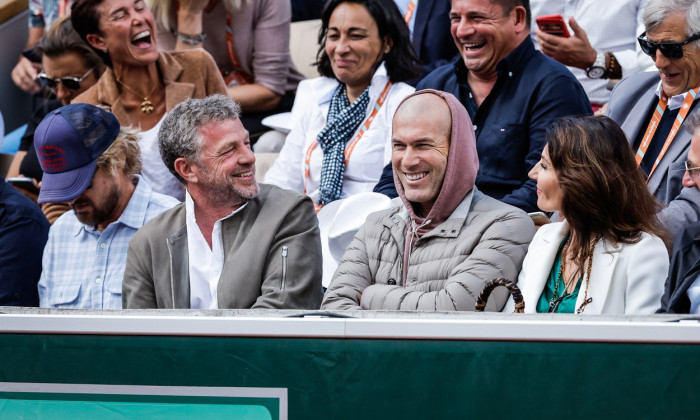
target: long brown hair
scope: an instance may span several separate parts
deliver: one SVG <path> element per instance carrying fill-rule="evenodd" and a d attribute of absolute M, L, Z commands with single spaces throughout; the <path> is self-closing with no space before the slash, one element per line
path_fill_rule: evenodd
<path fill-rule="evenodd" d="M 546 137 L 548 152 L 562 192 L 561 210 L 572 229 L 570 249 L 574 260 L 582 271 L 587 258 L 592 257 L 593 245 L 602 238 L 612 243 L 637 243 L 641 238 L 641 233 L 645 232 L 662 238 L 668 247 L 668 234 L 657 217 L 660 205 L 647 189 L 643 175 L 637 164 L 625 134 L 615 122 L 604 116 L 558 118 L 547 128 Z"/>

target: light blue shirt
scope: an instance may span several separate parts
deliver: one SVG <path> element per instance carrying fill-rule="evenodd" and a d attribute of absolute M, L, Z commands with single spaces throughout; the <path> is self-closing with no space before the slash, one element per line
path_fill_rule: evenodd
<path fill-rule="evenodd" d="M 112 223 L 102 232 L 81 223 L 72 211 L 65 213 L 51 227 L 48 241 L 43 254 L 43 269 L 38 287 L 40 303 L 40 307 L 98 309 L 122 309 L 121 291 L 129 241 L 136 231 L 149 220 L 179 203 L 176 199 L 153 191 L 151 187 L 144 179 L 137 176 L 135 189 L 127 206 L 117 221 Z"/>

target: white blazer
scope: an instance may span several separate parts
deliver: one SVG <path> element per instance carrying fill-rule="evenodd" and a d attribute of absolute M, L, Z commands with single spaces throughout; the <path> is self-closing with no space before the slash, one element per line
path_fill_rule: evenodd
<path fill-rule="evenodd" d="M 584 309 L 584 314 L 653 314 L 659 307 L 669 266 L 669 255 L 662 239 L 643 232 L 641 239 L 638 243 L 613 245 L 602 239 L 595 245 L 588 296 L 593 299 Z M 523 295 L 526 313 L 536 313 L 537 304 L 544 289 L 561 242 L 570 230 L 569 224 L 565 221 L 541 226 L 530 245 L 518 278 L 518 285 Z M 585 278 L 580 287 L 575 308 L 578 309 L 584 298 L 586 283 Z M 511 297 L 502 312 L 513 312 L 514 303 Z"/>

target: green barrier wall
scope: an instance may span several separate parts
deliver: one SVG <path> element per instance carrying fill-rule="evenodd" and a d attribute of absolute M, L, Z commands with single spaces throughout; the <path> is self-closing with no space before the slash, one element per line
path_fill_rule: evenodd
<path fill-rule="evenodd" d="M 289 419 L 453 419 L 457 418 L 594 419 L 699 419 L 700 388 L 697 380 L 700 369 L 700 347 L 696 344 L 654 344 L 417 340 L 135 336 L 0 334 L 0 382 L 209 387 L 278 388 L 287 389 Z M 113 408 L 104 402 L 111 399 L 121 407 L 141 401 L 147 404 L 173 403 L 176 409 L 172 413 L 190 414 L 189 418 L 267 418 L 278 418 L 277 401 L 261 399 L 176 398 L 119 397 L 0 392 L 0 418 L 59 418 L 98 418 L 99 407 Z M 33 416 L 28 412 L 51 400 L 65 400 L 76 405 L 53 409 L 56 417 Z M 91 398 L 101 403 L 89 417 L 70 416 Z M 124 418 L 176 418 L 145 415 L 127 411 Z M 215 405 L 231 405 L 233 411 L 227 413 Z"/>

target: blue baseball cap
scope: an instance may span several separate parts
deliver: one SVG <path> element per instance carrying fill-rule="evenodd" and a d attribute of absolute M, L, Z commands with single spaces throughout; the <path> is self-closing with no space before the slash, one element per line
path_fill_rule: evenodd
<path fill-rule="evenodd" d="M 96 169 L 97 158 L 110 147 L 119 134 L 120 124 L 113 114 L 93 105 L 80 103 L 67 105 L 50 112 L 39 124 L 34 135 L 34 146 L 42 169 L 44 173 L 37 203 L 70 201 L 81 195 L 88 188 Z"/>

